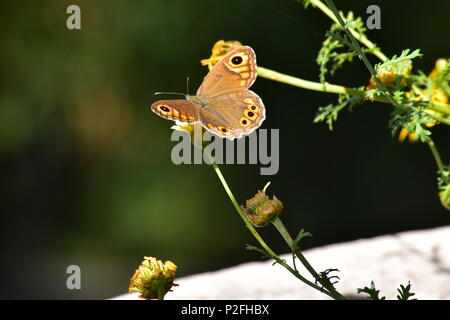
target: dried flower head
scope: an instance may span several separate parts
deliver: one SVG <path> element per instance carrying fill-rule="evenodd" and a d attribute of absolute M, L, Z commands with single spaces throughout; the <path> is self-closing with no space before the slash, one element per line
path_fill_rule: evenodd
<path fill-rule="evenodd" d="M 173 283 L 174 278 L 177 268 L 175 264 L 170 261 L 165 261 L 164 263 L 160 260 L 158 260 L 154 257 L 144 257 L 144 260 L 135 272 L 130 281 L 129 292 L 139 292 L 141 297 L 147 299 L 158 299 L 163 300 L 165 295 L 172 287 L 178 285 Z"/>
<path fill-rule="evenodd" d="M 245 209 L 241 204 L 241 209 L 250 221 L 254 227 L 262 227 L 266 226 L 276 218 L 280 214 L 283 209 L 283 203 L 274 196 L 271 200 L 266 194 L 266 190 L 270 183 L 269 181 L 261 192 L 260 189 L 257 194 L 252 198 L 246 201 Z"/>

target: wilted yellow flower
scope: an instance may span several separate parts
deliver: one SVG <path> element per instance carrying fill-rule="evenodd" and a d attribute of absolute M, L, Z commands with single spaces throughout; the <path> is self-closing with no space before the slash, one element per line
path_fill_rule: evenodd
<path fill-rule="evenodd" d="M 400 142 L 404 142 L 407 136 L 408 137 L 410 142 L 413 143 L 417 141 L 416 137 L 415 136 L 415 132 L 411 132 L 411 134 L 407 129 L 403 128 L 402 128 L 399 134 L 399 138 L 398 138 Z M 435 114 L 439 115 L 439 113 L 433 110 L 429 109 L 426 109 L 423 111 L 429 114 Z M 436 121 L 432 121 L 434 122 L 426 123 L 425 126 L 428 127 L 432 127 L 439 123 Z"/>
<path fill-rule="evenodd" d="M 377 72 L 377 76 L 384 85 L 388 87 L 394 85 L 396 81 L 399 76 L 396 69 L 396 65 L 389 65 L 381 68 Z M 401 74 L 402 77 L 405 77 L 411 73 L 412 67 L 411 62 L 407 61 L 403 61 L 402 63 L 404 67 Z M 366 90 L 370 90 L 378 87 L 376 80 L 372 76 L 369 81 L 369 85 L 367 86 Z M 402 83 L 404 83 L 406 79 L 401 79 Z"/>
<path fill-rule="evenodd" d="M 135 272 L 133 276 L 130 280 L 129 292 L 140 292 L 140 297 L 148 299 L 158 299 L 163 300 L 165 295 L 172 287 L 178 285 L 173 283 L 174 278 L 177 268 L 175 264 L 170 261 L 163 262 L 153 257 L 144 257 L 144 260 Z"/>
<path fill-rule="evenodd" d="M 201 64 L 203 65 L 207 65 L 209 69 L 210 71 L 214 65 L 225 55 L 230 51 L 233 49 L 243 45 L 238 41 L 229 41 L 219 40 L 214 44 L 210 58 L 201 60 Z"/>
<path fill-rule="evenodd" d="M 431 88 L 431 94 L 429 100 L 432 104 L 448 107 L 450 108 L 449 104 L 449 98 L 443 90 L 434 84 Z M 438 78 L 442 73 L 447 63 L 447 59 L 438 59 L 435 64 L 435 68 L 432 70 L 428 76 L 429 78 L 434 79 Z M 416 138 L 414 132 L 410 133 L 403 127 L 399 135 L 399 141 L 402 142 L 408 137 L 410 142 L 416 142 Z M 422 101 L 428 99 L 428 90 L 423 90 L 421 91 L 417 90 L 413 92 L 415 93 L 414 101 Z M 436 111 L 429 109 L 425 109 L 424 112 L 433 115 L 443 115 Z M 435 121 L 425 124 L 428 128 L 438 124 L 440 122 Z M 406 92 L 406 97 L 409 99 L 411 96 L 411 92 Z"/>
<path fill-rule="evenodd" d="M 254 227 L 263 227 L 267 225 L 275 219 L 280 214 L 283 209 L 283 203 L 274 196 L 271 200 L 265 193 L 266 190 L 270 183 L 269 181 L 261 192 L 260 189 L 257 194 L 252 198 L 246 201 L 246 205 L 245 209 L 241 204 L 241 209 L 250 221 Z"/>

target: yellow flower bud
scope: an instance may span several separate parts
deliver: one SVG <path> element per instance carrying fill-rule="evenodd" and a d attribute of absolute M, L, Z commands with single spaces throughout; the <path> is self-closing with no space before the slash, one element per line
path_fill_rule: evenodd
<path fill-rule="evenodd" d="M 177 268 L 175 264 L 170 261 L 163 262 L 153 257 L 144 257 L 144 260 L 135 272 L 130 281 L 129 292 L 140 292 L 140 297 L 148 299 L 158 299 L 163 300 L 165 295 L 172 287 L 178 285 L 173 283 L 174 278 Z"/>
<path fill-rule="evenodd" d="M 435 61 L 435 67 L 431 72 L 428 77 L 432 79 L 435 79 L 441 76 L 442 72 L 445 68 L 447 66 L 448 60 L 444 58 L 441 58 Z"/>

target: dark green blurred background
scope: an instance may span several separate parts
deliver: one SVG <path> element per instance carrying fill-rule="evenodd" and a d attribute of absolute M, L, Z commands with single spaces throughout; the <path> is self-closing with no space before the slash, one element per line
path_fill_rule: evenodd
<path fill-rule="evenodd" d="M 145 254 L 172 260 L 179 266 L 178 276 L 213 270 L 260 258 L 257 253 L 245 251 L 245 243 L 256 244 L 232 206 L 212 169 L 206 165 L 175 165 L 171 163 L 170 122 L 158 117 L 148 109 L 155 100 L 154 91 L 185 91 L 186 77 L 191 76 L 191 92 L 197 88 L 207 71 L 198 61 L 210 55 L 211 46 L 219 39 L 238 40 L 254 48 L 261 66 L 314 81 L 319 78 L 315 58 L 331 21 L 319 11 L 288 0 L 193 1 L 143 0 L 29 1 L 2 1 L 0 13 L 1 38 L 0 153 L 1 169 L 0 298 L 108 298 L 127 291 L 129 279 Z M 268 116 L 262 128 L 280 128 L 280 172 L 275 176 L 259 176 L 259 166 L 229 165 L 221 167 L 238 200 L 242 203 L 270 180 L 272 184 L 269 190 L 285 203 L 283 218 L 292 234 L 304 228 L 315 236 L 302 242 L 305 249 L 332 243 L 407 230 L 433 227 L 448 224 L 450 216 L 439 204 L 436 187 L 436 166 L 427 146 L 400 142 L 390 136 L 388 125 L 390 105 L 368 102 L 351 113 L 343 111 L 332 133 L 325 125 L 312 123 L 317 107 L 336 101 L 336 96 L 292 87 L 260 78 L 252 88 L 264 99 Z M 367 32 L 389 57 L 405 48 L 421 48 L 424 55 L 413 67 L 429 73 L 437 58 L 449 55 L 448 28 L 449 1 L 366 1 L 335 1 L 339 8 L 366 17 L 367 5 L 378 4 L 382 11 L 382 29 Z M 333 79 L 334 83 L 351 86 L 366 85 L 369 75 L 357 59 Z M 66 8 L 70 3 L 81 6 L 82 31 L 69 31 L 66 27 Z M 71 264 L 80 265 L 82 274 L 82 290 L 66 289 L 66 267 Z M 449 127 L 439 126 L 432 130 L 445 160 L 450 158 Z M 260 230 L 278 252 L 287 252 L 287 248 L 271 228 Z"/>

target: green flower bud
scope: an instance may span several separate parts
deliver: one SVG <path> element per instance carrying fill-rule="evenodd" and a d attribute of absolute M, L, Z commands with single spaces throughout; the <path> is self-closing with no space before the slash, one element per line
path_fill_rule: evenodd
<path fill-rule="evenodd" d="M 276 218 L 281 212 L 283 208 L 283 203 L 274 196 L 271 200 L 265 193 L 266 190 L 270 183 L 270 181 L 261 192 L 260 189 L 257 194 L 252 198 L 246 201 L 246 207 L 241 205 L 241 209 L 250 221 L 254 227 L 262 227 L 266 226 Z"/>
<path fill-rule="evenodd" d="M 450 210 L 450 188 L 448 188 L 448 190 L 443 191 L 439 192 L 439 197 L 442 204 L 447 210 Z"/>

